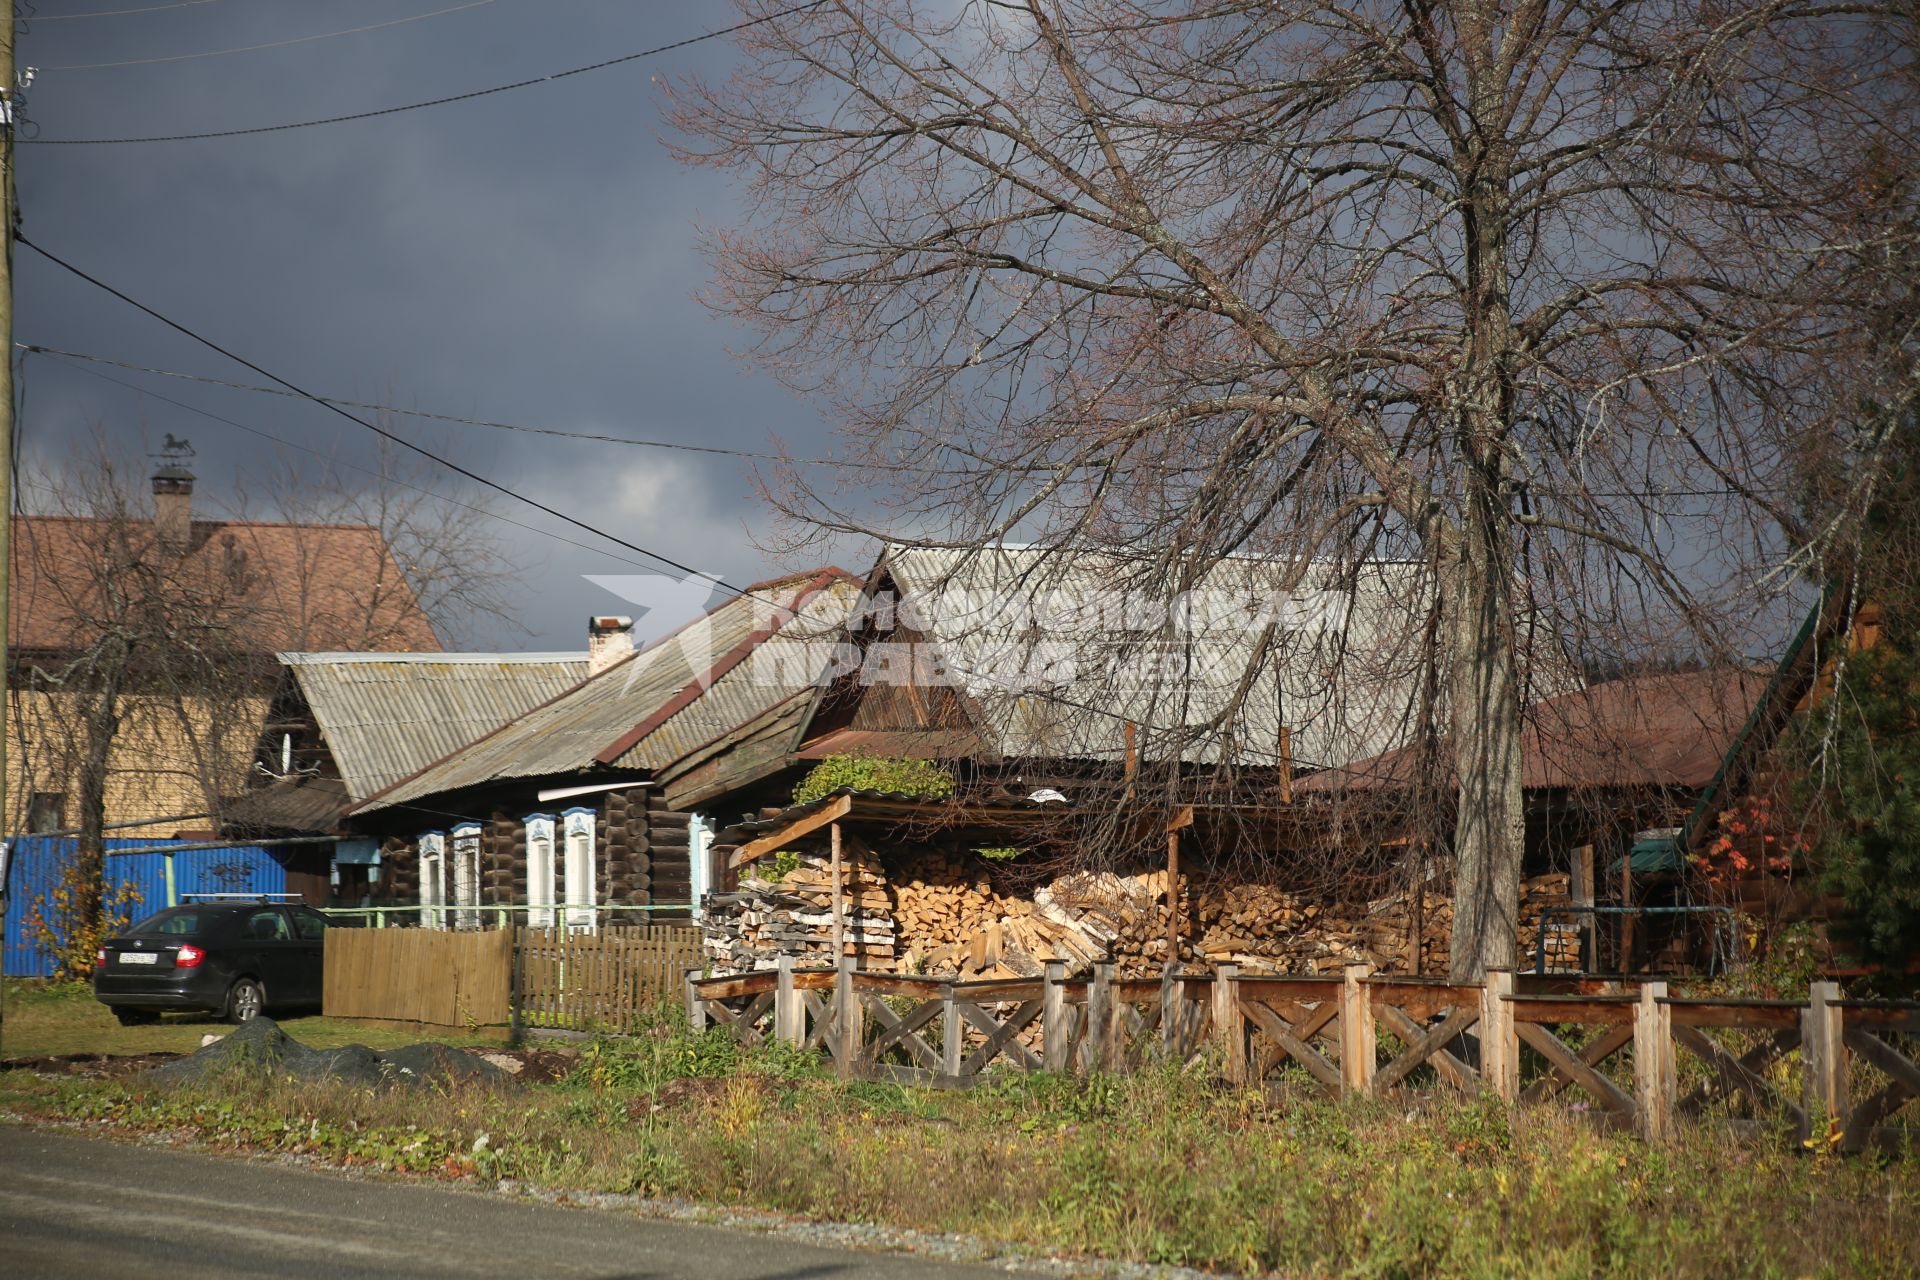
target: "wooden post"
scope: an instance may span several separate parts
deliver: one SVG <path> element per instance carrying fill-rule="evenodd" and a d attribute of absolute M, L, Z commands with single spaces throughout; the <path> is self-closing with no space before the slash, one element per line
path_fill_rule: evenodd
<path fill-rule="evenodd" d="M 1278 743 L 1280 758 L 1279 778 L 1281 793 L 1280 797 L 1282 805 L 1290 805 L 1293 801 L 1291 740 L 1290 729 L 1286 726 L 1280 726 L 1278 736 Z"/>
<path fill-rule="evenodd" d="M 1666 982 L 1642 983 L 1635 1012 L 1634 1039 L 1635 1106 L 1640 1135 L 1649 1142 L 1664 1142 L 1672 1135 L 1676 1088 L 1676 1070 L 1670 1008 L 1661 1002 L 1667 994 Z"/>
<path fill-rule="evenodd" d="M 1632 972 L 1633 918 L 1630 910 L 1623 910 L 1620 920 L 1618 967 L 1621 973 Z M 1630 909 L 1633 904 L 1632 850 L 1630 845 L 1621 857 L 1621 907 Z"/>
<path fill-rule="evenodd" d="M 704 1031 L 707 1025 L 707 1017 L 704 1003 L 700 998 L 696 984 L 700 971 L 696 968 L 689 968 L 684 971 L 683 978 L 687 1020 L 689 1029 L 696 1034 Z"/>
<path fill-rule="evenodd" d="M 955 1078 L 959 1076 L 962 1061 L 963 1022 L 953 985 L 948 984 L 943 988 L 942 1031 L 942 1072 L 946 1077 Z"/>
<path fill-rule="evenodd" d="M 1111 962 L 1099 962 L 1094 965 L 1087 1001 L 1087 1030 L 1085 1040 L 1087 1048 L 1089 1074 L 1111 1070 L 1112 1066 L 1115 1017 L 1113 1003 L 1112 983 L 1115 965 Z"/>
<path fill-rule="evenodd" d="M 1178 978 L 1179 966 L 1177 962 L 1163 966 L 1159 997 L 1159 1025 L 1162 1056 L 1165 1061 L 1175 1061 L 1179 1055 L 1181 1026 L 1184 1016 L 1184 994 Z"/>
<path fill-rule="evenodd" d="M 1065 999 L 1064 984 L 1067 974 L 1066 962 L 1055 960 L 1046 963 L 1042 1001 L 1042 1060 L 1045 1071 L 1064 1074 L 1071 1071 L 1069 1032 L 1069 1009 Z"/>
<path fill-rule="evenodd" d="M 1801 1135 L 1804 1140 L 1823 1140 L 1835 1126 L 1845 1127 L 1850 1104 L 1847 1076 L 1847 1060 L 1843 1034 L 1843 1010 L 1837 1006 L 1841 994 L 1837 982 L 1815 982 L 1810 985 L 1808 1008 L 1802 1012 L 1802 1053 L 1805 1073 L 1804 1104 L 1807 1131 Z"/>
<path fill-rule="evenodd" d="M 1212 995 L 1213 1034 L 1223 1048 L 1224 1074 L 1229 1083 L 1238 1085 L 1246 1082 L 1246 1044 L 1237 991 L 1237 966 L 1219 963 L 1216 967 Z"/>
<path fill-rule="evenodd" d="M 774 1027 L 776 1040 L 798 1047 L 805 1041 L 805 1008 L 795 988 L 793 956 L 781 953 L 776 959 L 776 971 L 777 977 Z"/>
<path fill-rule="evenodd" d="M 832 950 L 837 962 L 844 954 L 845 937 L 842 844 L 841 824 L 836 821 L 830 825 L 831 852 L 830 869 L 832 919 L 831 924 Z"/>
<path fill-rule="evenodd" d="M 838 958 L 834 1004 L 835 1033 L 840 1078 L 849 1079 L 855 1076 L 858 1057 L 863 1040 L 862 1010 L 854 986 L 855 958 L 843 955 Z"/>
<path fill-rule="evenodd" d="M 1167 832 L 1167 886 L 1166 893 L 1169 916 L 1168 927 L 1168 946 L 1166 965 L 1169 970 L 1177 968 L 1180 956 L 1179 870 L 1180 856 L 1180 835 L 1178 829 Z"/>
<path fill-rule="evenodd" d="M 1342 1096 L 1348 1098 L 1364 1096 L 1371 1091 L 1376 1062 L 1377 1032 L 1371 1009 L 1371 992 L 1365 981 L 1370 967 L 1363 963 L 1344 965 L 1340 1016 Z"/>
<path fill-rule="evenodd" d="M 1573 923 L 1580 942 L 1579 960 L 1581 971 L 1589 971 L 1594 968 L 1597 958 L 1596 917 L 1591 910 L 1596 901 L 1594 850 L 1592 843 L 1573 849 L 1570 880 L 1570 903 L 1573 907 L 1590 909 L 1576 912 Z"/>
<path fill-rule="evenodd" d="M 1491 969 L 1486 972 L 1482 987 L 1480 1015 L 1481 1074 L 1484 1085 L 1504 1102 L 1517 1102 L 1519 1095 L 1519 1051 L 1512 1004 L 1507 998 L 1514 991 L 1514 974 L 1509 970 Z"/>

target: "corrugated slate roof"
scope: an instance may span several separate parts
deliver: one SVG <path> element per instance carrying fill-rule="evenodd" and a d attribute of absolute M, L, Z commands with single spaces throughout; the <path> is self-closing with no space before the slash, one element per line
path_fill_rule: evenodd
<path fill-rule="evenodd" d="M 1310 566 L 1302 583 L 1286 587 L 1292 566 L 1268 559 L 1236 556 L 1220 563 L 1201 580 L 1196 608 L 1179 636 L 1143 641 L 1168 613 L 1150 590 L 1128 599 L 1114 585 L 1141 578 L 1137 567 L 1106 552 L 994 545 L 986 548 L 889 548 L 882 563 L 912 605 L 907 611 L 971 701 L 1003 756 L 1118 760 L 1124 752 L 1124 724 L 1140 725 L 1142 753 L 1153 758 L 1158 743 L 1178 742 L 1183 761 L 1278 765 L 1284 726 L 1294 765 L 1318 769 L 1377 754 L 1402 743 L 1420 696 L 1424 669 L 1420 644 L 1434 597 L 1425 565 L 1394 562 Z M 1555 645 L 1540 645 L 1531 687 L 1557 693 L 1578 686 L 1578 677 Z M 1271 650 L 1261 656 L 1262 624 L 1247 622 L 1250 614 L 1276 620 Z"/>
<path fill-rule="evenodd" d="M 290 653 L 280 655 L 313 713 L 353 801 L 361 801 L 578 684 L 587 673 L 585 653 L 443 654 Z"/>
<path fill-rule="evenodd" d="M 756 586 L 516 720 L 498 732 L 470 744 L 363 803 L 359 811 L 368 812 L 437 794 L 509 779 L 560 776 L 599 767 L 641 770 L 660 766 L 687 750 L 740 725 L 796 691 L 779 673 L 789 669 L 798 680 L 803 643 L 839 636 L 859 591 L 843 571 L 832 569 L 793 575 Z M 810 685 L 820 668 L 800 681 Z"/>

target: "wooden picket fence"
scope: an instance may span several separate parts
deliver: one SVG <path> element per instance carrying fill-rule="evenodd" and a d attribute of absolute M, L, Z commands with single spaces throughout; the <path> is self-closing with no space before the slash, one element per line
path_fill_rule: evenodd
<path fill-rule="evenodd" d="M 1212 1052 L 1230 1082 L 1263 1088 L 1295 1070 L 1336 1097 L 1369 1096 L 1412 1088 L 1442 1088 L 1527 1103 L 1577 1095 L 1604 1121 L 1660 1141 L 1683 1116 L 1788 1117 L 1803 1138 L 1857 1151 L 1891 1132 L 1886 1123 L 1920 1095 L 1920 1002 L 1845 1001 L 1833 983 L 1813 983 L 1806 1001 L 1685 998 L 1669 994 L 1666 984 L 1547 983 L 1496 971 L 1482 984 L 1373 976 L 1356 964 L 1337 977 L 1241 976 L 1229 965 L 1210 975 L 1119 980 L 1108 964 L 1076 977 L 1055 963 L 1042 978 L 974 981 L 862 972 L 847 960 L 837 969 L 800 969 L 784 958 L 775 970 L 728 977 L 684 976 L 684 996 L 693 1026 L 725 1025 L 746 1042 L 770 1038 L 826 1053 L 843 1076 L 964 1087 L 991 1069 L 1122 1073 L 1151 1062 L 1196 1063 Z"/>
<path fill-rule="evenodd" d="M 415 929 L 329 929 L 325 934 L 323 965 L 323 1012 L 330 1017 L 397 1021 L 447 1027 L 505 1025 L 510 1019 L 512 940 L 503 932 L 444 932 Z"/>
<path fill-rule="evenodd" d="M 660 1001 L 677 999 L 682 975 L 701 960 L 700 932 L 687 926 L 605 927 L 593 932 L 559 929 L 513 929 L 514 1006 L 519 1027 L 625 1033 L 646 1022 Z"/>

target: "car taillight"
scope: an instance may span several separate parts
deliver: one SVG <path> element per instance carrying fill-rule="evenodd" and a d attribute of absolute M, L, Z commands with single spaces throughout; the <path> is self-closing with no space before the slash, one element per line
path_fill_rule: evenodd
<path fill-rule="evenodd" d="M 107 962 L 107 951 L 105 947 L 101 945 L 96 952 L 96 965 L 104 967 Z"/>
<path fill-rule="evenodd" d="M 201 949 L 190 944 L 182 944 L 177 953 L 175 963 L 175 968 L 194 968 L 199 966 L 205 958 L 205 952 Z"/>

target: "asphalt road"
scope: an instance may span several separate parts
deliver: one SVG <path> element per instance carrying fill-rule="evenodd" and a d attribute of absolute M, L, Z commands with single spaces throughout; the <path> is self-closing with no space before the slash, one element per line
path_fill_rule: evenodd
<path fill-rule="evenodd" d="M 0 1275 L 13 1280 L 46 1277 L 512 1277 L 697 1277 L 701 1280 L 876 1280 L 888 1276 L 945 1280 L 1006 1275 L 990 1268 L 933 1262 L 900 1255 L 844 1251 L 798 1243 L 777 1235 L 643 1219 L 617 1212 L 531 1204 L 492 1195 L 350 1178 L 259 1162 L 140 1147 L 0 1124 Z"/>

